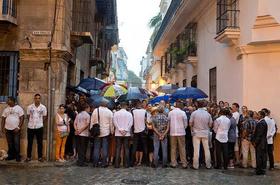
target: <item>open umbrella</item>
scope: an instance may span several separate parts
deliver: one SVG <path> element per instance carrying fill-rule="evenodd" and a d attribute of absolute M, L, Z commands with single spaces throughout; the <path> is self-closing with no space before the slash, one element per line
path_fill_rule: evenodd
<path fill-rule="evenodd" d="M 89 91 L 92 90 L 98 90 L 106 84 L 106 82 L 100 79 L 96 78 L 85 78 L 87 79 L 82 79 L 77 87 L 80 87 Z"/>
<path fill-rule="evenodd" d="M 206 98 L 208 97 L 206 93 L 205 93 L 201 90 L 197 88 L 191 87 L 182 87 L 184 88 L 180 88 L 175 91 L 171 96 L 172 99 L 185 99 L 190 98 L 195 99 Z"/>
<path fill-rule="evenodd" d="M 103 102 L 106 103 L 109 109 L 113 109 L 115 107 L 115 103 L 114 103 L 113 99 L 102 97 L 104 96 L 96 95 L 92 95 L 88 100 L 89 104 L 95 107 L 99 107 Z"/>
<path fill-rule="evenodd" d="M 105 97 L 118 97 L 122 95 L 127 93 L 127 89 L 123 86 L 116 84 L 110 84 L 112 85 L 105 86 L 102 90 L 102 91 L 101 95 Z"/>
<path fill-rule="evenodd" d="M 171 95 L 169 94 L 165 94 L 167 95 L 158 96 L 154 98 L 151 100 L 150 101 L 151 104 L 154 104 L 159 102 L 163 100 L 165 101 L 169 101 Z"/>
<path fill-rule="evenodd" d="M 171 94 L 175 92 L 179 87 L 177 85 L 171 84 L 165 84 L 167 85 L 162 85 L 157 88 L 156 91 L 168 94 Z"/>
<path fill-rule="evenodd" d="M 125 99 L 130 100 L 143 100 L 149 98 L 149 97 L 146 90 L 142 88 L 136 87 L 131 87 L 128 89 L 127 98 Z"/>

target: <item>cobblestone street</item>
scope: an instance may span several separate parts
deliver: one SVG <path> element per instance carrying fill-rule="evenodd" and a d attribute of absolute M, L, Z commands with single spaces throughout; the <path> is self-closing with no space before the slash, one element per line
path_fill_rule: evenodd
<path fill-rule="evenodd" d="M 142 185 L 151 184 L 165 184 L 169 185 L 174 184 L 188 184 L 227 185 L 243 185 L 241 184 L 255 185 L 259 184 L 264 185 L 272 185 L 280 184 L 280 178 L 279 171 L 268 172 L 266 176 L 255 176 L 252 170 L 247 170 L 239 169 L 229 170 L 225 172 L 221 170 L 209 170 L 203 169 L 196 171 L 189 169 L 169 169 L 171 168 L 163 169 L 159 168 L 157 169 L 141 167 L 137 168 L 121 169 L 107 168 L 107 169 L 87 167 L 82 168 L 74 166 L 64 167 L 27 168 L 25 165 L 19 168 L 13 167 L 0 167 L 0 185 L 9 184 L 28 184 L 41 185 L 50 184 L 54 185 L 67 184 L 80 184 L 78 185 L 87 184 L 138 184 Z"/>

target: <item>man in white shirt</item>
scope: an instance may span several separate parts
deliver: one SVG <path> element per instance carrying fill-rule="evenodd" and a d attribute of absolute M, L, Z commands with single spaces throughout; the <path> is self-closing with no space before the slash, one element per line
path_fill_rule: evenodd
<path fill-rule="evenodd" d="M 2 132 L 6 134 L 6 137 L 8 145 L 8 156 L 7 160 L 11 160 L 16 159 L 17 162 L 20 162 L 20 130 L 23 124 L 24 120 L 24 112 L 22 108 L 18 105 L 16 105 L 16 99 L 13 97 L 8 97 L 7 104 L 9 105 L 4 110 L 2 114 Z"/>
<path fill-rule="evenodd" d="M 239 142 L 240 144 L 239 139 L 239 130 L 238 128 L 240 116 L 239 109 L 240 107 L 238 103 L 233 103 L 232 106 L 232 115 L 236 121 L 236 140 L 234 149 L 236 161 L 236 164 L 239 164 L 240 163 L 240 159 L 239 148 L 240 147 Z"/>
<path fill-rule="evenodd" d="M 209 140 L 210 128 L 212 127 L 213 121 L 211 115 L 204 109 L 205 105 L 205 101 L 199 101 L 198 104 L 198 110 L 194 111 L 191 115 L 190 119 L 190 123 L 193 139 L 194 156 L 193 157 L 193 168 L 198 170 L 199 166 L 199 160 L 200 146 L 201 142 L 202 142 L 204 150 L 206 164 L 206 168 L 211 168 L 211 159 L 209 147 Z"/>
<path fill-rule="evenodd" d="M 116 145 L 116 153 L 115 164 L 115 168 L 119 168 L 120 162 L 120 155 L 122 146 L 123 144 L 124 150 L 124 154 L 125 160 L 124 158 L 125 164 L 123 165 L 127 168 L 128 168 L 130 163 L 129 156 L 129 137 L 131 136 L 130 131 L 131 133 L 131 128 L 133 124 L 133 121 L 132 114 L 126 110 L 127 106 L 127 103 L 125 102 L 121 102 L 121 110 L 120 110 L 115 113 L 113 117 L 113 121 L 115 129 Z"/>
<path fill-rule="evenodd" d="M 113 124 L 112 119 L 113 121 L 113 115 L 112 111 L 107 108 L 107 104 L 106 102 L 102 102 L 100 107 L 95 109 L 92 114 L 91 121 L 91 127 L 95 124 L 99 124 L 100 128 L 100 134 L 98 137 L 94 138 L 93 157 L 93 166 L 97 168 L 100 154 L 101 142 L 102 144 L 102 167 L 108 167 L 108 163 L 107 162 L 109 146 L 108 144 L 109 136 L 114 131 Z"/>
<path fill-rule="evenodd" d="M 132 166 L 135 164 L 136 160 L 136 151 L 139 144 L 140 143 L 142 143 L 143 151 L 143 159 L 144 163 L 148 164 L 148 160 L 147 159 L 148 155 L 147 140 L 146 126 L 147 118 L 148 115 L 145 109 L 142 108 L 142 104 L 141 101 L 137 101 L 136 104 L 137 102 L 136 108 L 132 109 L 131 111 L 133 118 L 133 142 L 132 156 L 131 165 Z"/>
<path fill-rule="evenodd" d="M 168 117 L 168 118 L 170 122 L 170 136 L 171 156 L 171 167 L 176 167 L 177 165 L 177 157 L 176 153 L 177 149 L 177 144 L 179 148 L 180 159 L 182 163 L 182 168 L 187 168 L 186 152 L 185 147 L 185 136 L 186 134 L 185 129 L 187 128 L 188 124 L 188 120 L 186 114 L 182 109 L 183 109 L 183 105 L 180 101 L 176 103 L 176 108 L 169 112 Z"/>
<path fill-rule="evenodd" d="M 274 161 L 273 148 L 274 150 L 273 142 L 273 138 L 276 132 L 276 124 L 274 120 L 270 116 L 270 110 L 266 109 L 268 108 L 263 108 L 262 111 L 265 112 L 266 115 L 264 119 L 267 124 L 267 142 L 268 146 L 267 148 L 269 160 L 270 165 L 269 169 L 272 170 L 274 169 Z"/>
<path fill-rule="evenodd" d="M 37 145 L 38 159 L 41 163 L 43 161 L 42 157 L 43 137 L 43 125 L 44 123 L 47 119 L 47 111 L 46 107 L 42 104 L 41 103 L 41 95 L 39 94 L 35 94 L 34 99 L 34 103 L 28 106 L 27 109 L 28 126 L 27 133 L 28 140 L 27 153 L 27 157 L 25 161 L 28 162 L 31 160 L 31 155 L 32 151 L 33 139 L 36 135 Z"/>
<path fill-rule="evenodd" d="M 90 113 L 90 107 L 88 104 L 84 104 L 81 108 L 81 112 L 77 115 L 74 122 L 75 134 L 77 137 L 77 142 L 78 158 L 77 165 L 81 167 L 88 166 L 85 164 L 86 160 L 86 155 L 89 138 L 89 134 L 90 118 L 89 111 Z"/>
<path fill-rule="evenodd" d="M 222 163 L 222 157 L 220 156 L 223 156 L 223 166 L 225 170 L 227 169 L 228 165 L 228 132 L 231 125 L 230 119 L 225 116 L 228 115 L 229 115 L 229 110 L 224 108 L 220 110 L 220 114 L 221 116 L 215 120 L 214 125 L 214 131 L 216 134 L 215 140 L 216 154 L 217 166 L 214 168 L 219 169 L 221 169 Z"/>

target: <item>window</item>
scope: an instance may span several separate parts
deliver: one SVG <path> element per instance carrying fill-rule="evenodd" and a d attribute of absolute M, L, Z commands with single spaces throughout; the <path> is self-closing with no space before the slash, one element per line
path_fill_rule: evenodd
<path fill-rule="evenodd" d="M 192 87 L 197 88 L 197 75 L 196 75 L 192 77 L 191 86 Z"/>
<path fill-rule="evenodd" d="M 210 101 L 216 102 L 217 100 L 217 76 L 216 67 L 209 70 L 209 93 L 210 91 L 209 95 Z"/>
<path fill-rule="evenodd" d="M 184 79 L 182 85 L 183 83 L 183 87 L 187 87 L 187 79 Z"/>
<path fill-rule="evenodd" d="M 239 19 L 238 0 L 217 0 L 217 34 L 221 33 L 222 32 L 227 28 L 239 28 Z"/>
<path fill-rule="evenodd" d="M 17 76 L 18 72 L 18 53 L 16 52 L 0 52 L 0 101 L 2 102 L 6 101 L 6 100 L 8 96 L 12 96 L 16 97 L 17 96 L 18 82 Z"/>
<path fill-rule="evenodd" d="M 18 16 L 16 14 L 17 9 L 16 8 L 16 0 L 3 0 L 2 9 L 2 14 L 5 15 L 10 15 L 14 17 Z"/>

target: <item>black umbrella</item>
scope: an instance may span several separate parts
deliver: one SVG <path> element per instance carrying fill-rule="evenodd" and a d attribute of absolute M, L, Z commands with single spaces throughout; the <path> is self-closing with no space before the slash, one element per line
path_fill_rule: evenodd
<path fill-rule="evenodd" d="M 100 79 L 96 78 L 85 78 L 87 79 L 82 79 L 77 87 L 80 87 L 89 91 L 92 90 L 99 90 L 106 85 L 106 82 Z"/>
<path fill-rule="evenodd" d="M 90 105 L 94 106 L 95 107 L 99 107 L 102 103 L 106 103 L 109 109 L 113 109 L 115 107 L 115 103 L 113 99 L 109 98 L 106 98 L 102 96 L 98 95 L 91 95 L 88 101 Z"/>
<path fill-rule="evenodd" d="M 177 85 L 171 84 L 166 84 L 168 85 L 163 85 L 158 87 L 156 90 L 156 91 L 161 92 L 167 94 L 171 94 L 175 92 L 179 87 Z"/>
<path fill-rule="evenodd" d="M 130 87 L 128 90 L 127 96 L 126 100 L 141 100 L 148 99 L 149 97 L 146 90 L 142 88 L 136 87 Z"/>

